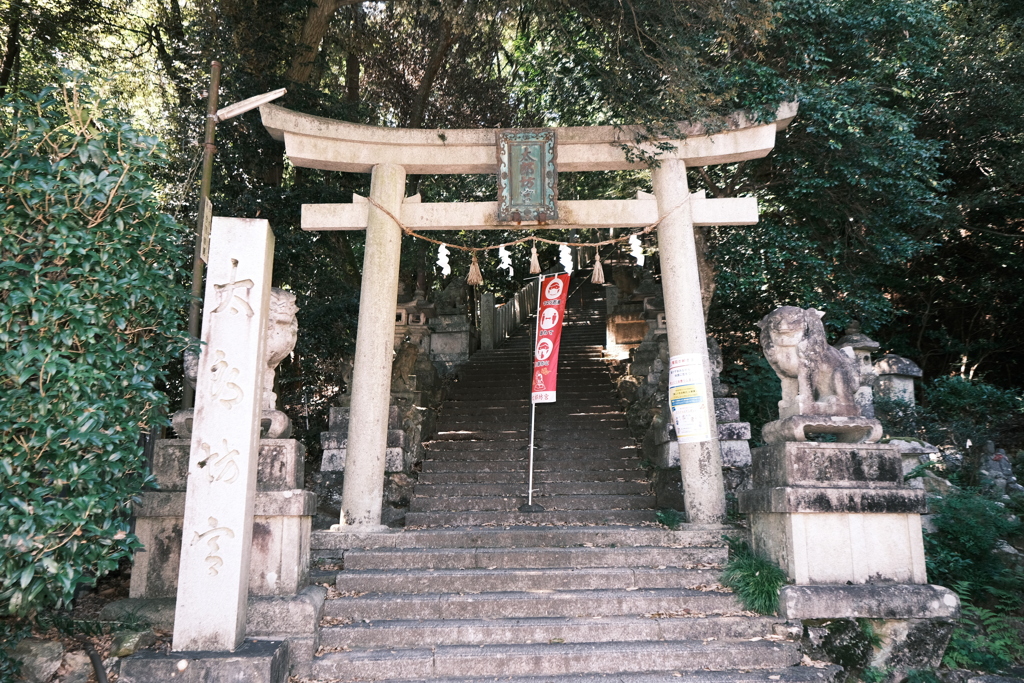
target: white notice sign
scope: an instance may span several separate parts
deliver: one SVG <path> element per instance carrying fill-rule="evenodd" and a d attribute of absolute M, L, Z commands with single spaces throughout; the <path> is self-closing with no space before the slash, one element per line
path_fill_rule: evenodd
<path fill-rule="evenodd" d="M 670 358 L 669 379 L 669 402 L 679 443 L 695 443 L 711 440 L 708 412 L 708 402 L 702 358 L 702 354 L 681 354 Z"/>

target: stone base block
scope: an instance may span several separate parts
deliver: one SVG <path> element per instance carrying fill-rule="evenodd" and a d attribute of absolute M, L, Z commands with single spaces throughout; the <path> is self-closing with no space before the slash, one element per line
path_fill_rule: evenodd
<path fill-rule="evenodd" d="M 350 411 L 350 407 L 346 406 L 329 408 L 329 431 L 343 434 L 347 434 L 349 426 Z M 388 429 L 401 429 L 401 424 L 399 409 L 398 405 L 391 405 L 389 409 Z"/>
<path fill-rule="evenodd" d="M 789 578 L 799 585 L 818 584 L 841 584 L 892 583 L 927 584 L 920 514 L 810 513 L 776 513 L 756 512 L 749 515 L 754 549 L 764 554 L 786 571 Z"/>
<path fill-rule="evenodd" d="M 857 417 L 837 417 L 796 415 L 763 425 L 762 438 L 766 443 L 801 442 L 807 441 L 807 435 L 818 433 L 835 435 L 838 441 L 846 443 L 875 443 L 883 436 L 882 424 L 876 419 Z"/>
<path fill-rule="evenodd" d="M 922 514 L 927 511 L 926 495 L 922 490 L 887 487 L 853 488 L 841 487 L 772 487 L 741 491 L 739 495 L 739 510 L 746 513 L 855 513 L 898 514 L 913 513 Z"/>
<path fill-rule="evenodd" d="M 715 397 L 714 402 L 717 423 L 740 422 L 739 398 L 719 398 Z"/>
<path fill-rule="evenodd" d="M 109 621 L 134 620 L 142 619 L 148 623 L 154 630 L 171 631 L 174 623 L 175 597 L 166 597 L 164 598 L 132 598 L 117 600 L 109 603 L 103 607 L 100 613 L 100 619 Z"/>
<path fill-rule="evenodd" d="M 293 439 L 261 439 L 258 460 L 258 491 L 303 488 L 303 480 L 305 449 L 300 441 Z M 161 492 L 185 491 L 188 475 L 188 466 L 191 441 L 187 439 L 162 439 L 156 441 L 154 447 L 152 472 L 158 483 Z"/>
<path fill-rule="evenodd" d="M 248 604 L 246 631 L 247 637 L 282 638 L 294 636 L 311 636 L 317 632 L 327 594 L 326 588 L 313 584 L 294 596 L 266 597 L 250 596 Z"/>
<path fill-rule="evenodd" d="M 288 677 L 289 655 L 287 643 L 272 641 L 245 641 L 235 652 L 173 652 L 169 653 L 141 652 L 125 659 L 121 663 L 119 680 L 123 683 L 165 683 L 170 680 L 185 683 L 285 683 Z"/>
<path fill-rule="evenodd" d="M 323 452 L 321 471 L 326 472 L 344 472 L 347 456 L 347 448 L 336 448 L 338 449 L 325 448 Z M 400 472 L 404 470 L 404 456 L 403 449 L 399 447 L 390 447 L 386 449 L 385 460 L 385 472 Z"/>
<path fill-rule="evenodd" d="M 957 619 L 960 611 L 960 601 L 956 593 L 943 586 L 910 584 L 871 584 L 873 585 L 785 586 L 780 589 L 780 616 L 789 620 L 848 618 L 887 619 Z"/>
<path fill-rule="evenodd" d="M 894 446 L 886 444 L 856 445 L 837 443 L 803 442 L 786 442 L 753 449 L 753 476 L 756 487 L 763 488 L 791 486 L 804 487 L 842 487 L 857 488 L 880 487 L 902 487 L 903 475 L 899 450 Z"/>
<path fill-rule="evenodd" d="M 294 516 L 275 515 L 271 516 L 254 516 L 249 590 L 251 595 L 268 596 L 293 595 L 309 584 L 310 551 L 310 541 L 312 529 L 312 515 Z"/>
<path fill-rule="evenodd" d="M 721 440 L 720 445 L 723 467 L 728 467 L 739 468 L 750 467 L 752 463 L 752 455 L 748 440 Z"/>
<path fill-rule="evenodd" d="M 347 450 L 347 432 L 333 431 L 321 432 L 321 444 L 324 450 Z M 389 429 L 387 433 L 387 439 L 386 444 L 388 448 L 404 448 L 405 444 L 405 432 L 400 429 Z"/>
<path fill-rule="evenodd" d="M 274 595 L 293 594 L 308 584 L 311 526 L 311 518 L 316 512 L 316 497 L 312 492 L 298 489 L 281 491 L 257 491 L 255 496 L 252 549 L 250 564 L 250 593 L 257 595 Z M 182 536 L 182 522 L 186 492 L 174 491 L 143 492 L 140 502 L 135 506 L 136 531 L 145 548 L 136 552 L 129 594 L 131 598 L 174 598 L 177 593 L 178 568 Z"/>
<path fill-rule="evenodd" d="M 676 468 L 680 466 L 680 461 L 678 444 L 674 439 L 658 444 L 649 446 L 645 443 L 644 453 L 656 467 L 665 469 L 670 468 Z M 747 440 L 720 440 L 723 467 L 747 467 L 751 465 L 751 451 Z M 745 425 L 749 428 L 748 423 L 739 423 Z"/>
<path fill-rule="evenodd" d="M 158 517 L 146 517 L 140 516 L 136 518 L 135 532 L 143 545 L 142 549 L 135 552 L 129 591 L 130 598 L 174 598 L 176 594 L 177 578 L 179 566 L 183 520 L 181 516 Z"/>

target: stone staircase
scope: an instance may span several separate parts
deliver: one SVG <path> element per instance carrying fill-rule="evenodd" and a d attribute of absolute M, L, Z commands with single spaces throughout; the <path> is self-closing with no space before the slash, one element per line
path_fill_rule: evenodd
<path fill-rule="evenodd" d="M 435 440 L 425 445 L 424 462 L 405 523 L 411 527 L 533 523 L 558 524 L 635 524 L 654 521 L 655 501 L 602 356 L 605 335 L 603 289 L 587 283 L 571 293 L 562 335 L 556 403 L 536 406 L 534 502 L 543 506 L 546 512 L 523 514 L 515 512 L 526 500 L 530 418 L 531 330 L 525 326 L 500 349 L 477 352 L 463 368 L 440 412 Z"/>
<path fill-rule="evenodd" d="M 547 511 L 521 514 L 516 510 L 525 499 L 529 414 L 529 338 L 525 333 L 500 350 L 475 354 L 442 409 L 437 437 L 428 447 L 404 531 L 358 535 L 316 532 L 313 539 L 313 555 L 332 569 L 316 573 L 319 580 L 332 586 L 323 609 L 317 655 L 313 658 L 308 681 L 460 681 L 659 683 L 678 680 L 713 683 L 833 681 L 839 668 L 796 667 L 802 657 L 783 620 L 746 613 L 735 597 L 716 582 L 728 554 L 722 539 L 725 527 L 686 527 L 674 532 L 654 524 L 654 501 L 600 355 L 604 332 L 598 288 L 586 286 L 574 295 L 562 346 L 557 404 L 538 406 L 535 498 Z"/>

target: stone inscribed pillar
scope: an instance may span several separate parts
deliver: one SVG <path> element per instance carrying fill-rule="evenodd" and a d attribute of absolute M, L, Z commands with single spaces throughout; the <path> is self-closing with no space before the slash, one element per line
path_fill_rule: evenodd
<path fill-rule="evenodd" d="M 273 259 L 274 237 L 266 220 L 213 218 L 201 340 L 203 344 L 199 364 L 194 418 L 190 449 L 173 641 L 173 651 L 234 651 L 245 636 L 246 611 L 263 386 L 265 340 Z"/>
<path fill-rule="evenodd" d="M 717 524 L 724 521 L 726 512 L 720 447 L 717 438 L 717 428 L 699 278 L 685 163 L 676 159 L 663 159 L 660 166 L 651 172 L 660 217 L 664 218 L 658 229 L 658 237 L 669 349 L 671 358 L 698 358 L 703 367 L 704 399 L 709 438 L 705 441 L 679 444 L 681 472 L 688 521 L 692 523 Z"/>

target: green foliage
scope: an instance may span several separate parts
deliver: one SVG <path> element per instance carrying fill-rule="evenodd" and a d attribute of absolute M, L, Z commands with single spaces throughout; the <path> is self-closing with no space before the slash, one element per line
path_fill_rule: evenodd
<path fill-rule="evenodd" d="M 965 581 L 955 586 L 961 598 L 962 617 L 952 635 L 942 662 L 948 667 L 999 672 L 1024 659 L 1024 643 L 1021 639 L 1024 634 L 1024 626 L 1020 618 L 1011 617 L 1004 609 L 994 610 L 986 609 L 972 603 L 968 586 Z"/>
<path fill-rule="evenodd" d="M 10 681 L 17 680 L 21 667 L 21 662 L 12 658 L 8 649 L 13 647 L 31 633 L 30 626 L 21 620 L 0 618 L 0 681 Z"/>
<path fill-rule="evenodd" d="M 775 614 L 778 608 L 779 590 L 787 581 L 786 573 L 769 560 L 755 553 L 745 541 L 725 536 L 730 550 L 730 556 L 722 575 L 722 583 L 735 591 L 746 609 L 763 614 Z"/>
<path fill-rule="evenodd" d="M 881 683 L 889 678 L 893 670 L 876 667 L 866 667 L 860 672 L 859 679 L 865 683 Z"/>
<path fill-rule="evenodd" d="M 915 437 L 943 448 L 965 453 L 969 441 L 978 446 L 989 440 L 1000 441 L 1000 434 L 1024 409 L 1024 398 L 1019 391 L 1003 389 L 980 380 L 971 380 L 958 376 L 943 376 L 924 384 L 921 404 L 913 405 L 900 400 L 875 399 L 876 414 L 882 422 L 886 435 Z M 961 482 L 974 483 L 972 469 L 979 467 L 975 457 L 968 457 L 965 462 L 968 471 L 961 474 Z M 981 457 L 979 453 L 970 455 Z"/>
<path fill-rule="evenodd" d="M 1005 572 L 1005 568 L 994 553 L 1000 539 L 1019 530 L 1019 522 L 1008 520 L 1004 509 L 994 502 L 977 493 L 961 489 L 941 498 L 933 498 L 930 504 L 935 531 L 925 536 L 927 568 L 930 580 L 945 586 L 964 584 L 971 586 L 973 590 L 995 585 Z"/>
<path fill-rule="evenodd" d="M 995 551 L 1001 539 L 1020 533 L 1020 522 L 1007 518 L 1006 509 L 972 490 L 953 491 L 943 498 L 933 498 L 930 504 L 935 531 L 924 536 L 929 580 L 956 590 L 961 599 L 962 616 L 953 633 L 943 661 L 949 667 L 1000 671 L 1024 659 L 1024 651 L 1022 621 L 1014 614 L 1021 608 L 1021 589 L 1024 584 L 1018 571 L 1006 566 Z"/>
<path fill-rule="evenodd" d="M 684 516 L 676 510 L 672 509 L 663 509 L 656 512 L 656 517 L 660 523 L 672 530 L 677 530 L 685 520 Z"/>
<path fill-rule="evenodd" d="M 911 669 L 906 672 L 907 676 L 906 681 L 909 683 L 940 683 L 940 679 L 934 671 L 926 669 Z"/>
<path fill-rule="evenodd" d="M 9 96 L 0 104 L 0 185 L 6 210 L 0 216 L 0 464 L 0 606 L 16 614 L 67 604 L 80 586 L 115 568 L 139 543 L 129 532 L 129 504 L 148 482 L 139 435 L 164 423 L 165 396 L 158 388 L 167 360 L 183 348 L 178 322 L 187 295 L 174 279 L 183 265 L 178 243 L 184 230 L 160 210 L 149 169 L 162 161 L 160 145 L 125 123 L 84 84 L 68 73 L 68 86 L 47 88 L 36 95 Z"/>

